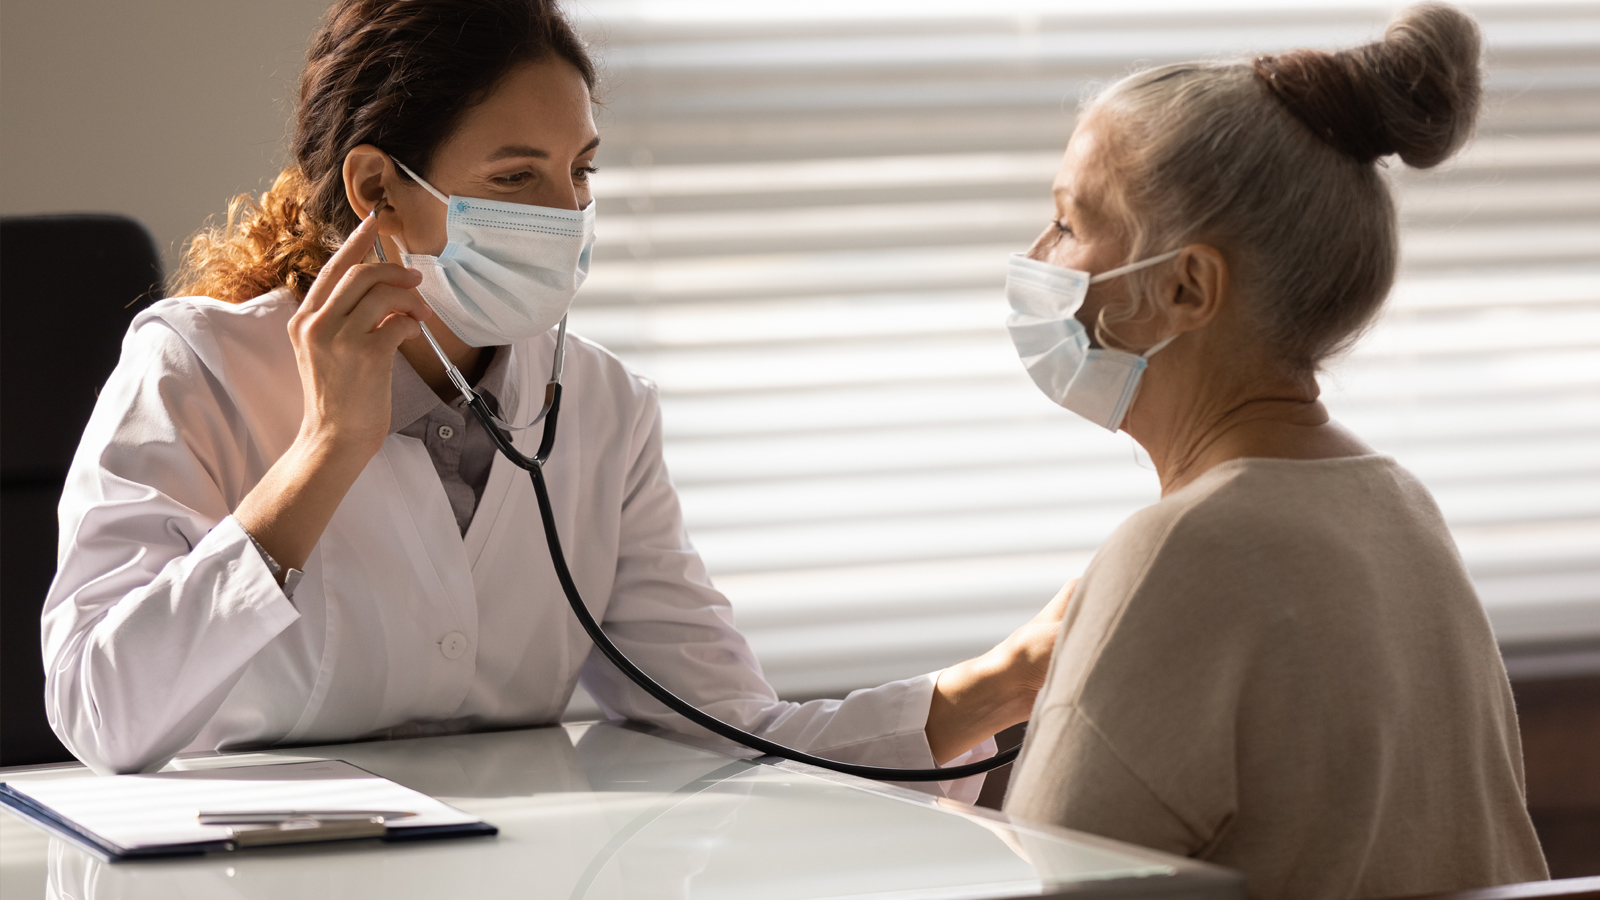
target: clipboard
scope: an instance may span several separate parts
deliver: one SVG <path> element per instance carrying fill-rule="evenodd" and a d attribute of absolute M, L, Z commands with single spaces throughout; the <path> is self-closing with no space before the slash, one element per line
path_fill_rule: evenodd
<path fill-rule="evenodd" d="M 260 846 L 373 838 L 388 842 L 495 835 L 498 828 L 445 803 L 340 760 L 318 761 L 115 776 L 81 776 L 0 784 L 0 805 L 108 862 L 195 855 Z"/>

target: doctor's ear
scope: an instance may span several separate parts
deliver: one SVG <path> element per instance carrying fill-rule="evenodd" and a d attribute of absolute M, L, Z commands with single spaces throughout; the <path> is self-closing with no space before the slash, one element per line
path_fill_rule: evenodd
<path fill-rule="evenodd" d="M 1227 302 L 1230 288 L 1230 272 L 1226 258 L 1216 248 L 1203 244 L 1192 244 L 1185 247 L 1175 261 L 1176 290 L 1168 310 L 1178 333 L 1203 328 L 1215 319 Z"/>
<path fill-rule="evenodd" d="M 388 198 L 398 179 L 397 171 L 387 154 L 373 145 L 363 144 L 352 149 L 346 156 L 343 167 L 343 178 L 348 202 L 359 219 L 365 219 L 374 208 L 380 212 L 380 232 L 393 232 L 398 226 L 398 221 L 383 221 L 399 214 Z"/>

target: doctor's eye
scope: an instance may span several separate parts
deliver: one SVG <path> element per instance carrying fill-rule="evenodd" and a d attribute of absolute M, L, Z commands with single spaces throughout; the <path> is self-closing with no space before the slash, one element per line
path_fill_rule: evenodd
<path fill-rule="evenodd" d="M 581 183 L 588 181 L 589 177 L 595 174 L 600 170 L 596 167 L 591 165 L 576 168 L 573 173 L 574 180 Z"/>
<path fill-rule="evenodd" d="M 493 177 L 491 180 L 498 185 L 506 187 L 520 187 L 526 184 L 534 177 L 532 172 L 527 171 L 521 171 L 515 173 Z"/>

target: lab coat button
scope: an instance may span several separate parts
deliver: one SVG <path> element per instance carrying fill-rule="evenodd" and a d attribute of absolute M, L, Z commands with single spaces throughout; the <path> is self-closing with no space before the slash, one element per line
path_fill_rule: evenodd
<path fill-rule="evenodd" d="M 444 440 L 449 440 L 455 433 L 452 426 L 445 424 L 438 427 L 437 432 L 440 438 Z"/>
<path fill-rule="evenodd" d="M 452 660 L 458 659 L 466 652 L 469 643 L 467 637 L 459 632 L 451 632 L 443 637 L 439 643 L 441 651 L 446 658 Z"/>

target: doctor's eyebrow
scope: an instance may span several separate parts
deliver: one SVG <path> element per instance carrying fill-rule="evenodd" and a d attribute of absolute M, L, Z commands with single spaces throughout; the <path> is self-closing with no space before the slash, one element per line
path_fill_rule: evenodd
<path fill-rule="evenodd" d="M 547 151 L 527 145 L 507 145 L 501 147 L 490 154 L 486 160 L 491 162 L 511 158 L 530 158 L 547 159 L 551 156 Z M 587 143 L 577 156 L 581 156 L 595 149 L 600 144 L 600 139 L 597 135 Z"/>

